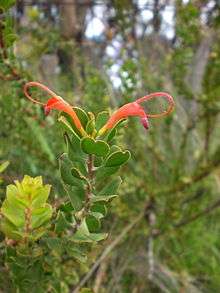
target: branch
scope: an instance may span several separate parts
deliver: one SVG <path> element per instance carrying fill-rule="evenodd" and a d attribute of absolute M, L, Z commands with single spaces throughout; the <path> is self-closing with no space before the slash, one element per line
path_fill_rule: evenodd
<path fill-rule="evenodd" d="M 207 215 L 214 210 L 219 207 L 220 207 L 220 199 L 219 199 L 213 203 L 209 206 L 200 212 L 196 214 L 195 214 L 190 217 L 186 219 L 181 220 L 179 223 L 174 224 L 175 229 L 176 228 L 179 228 L 188 224 L 194 221 L 203 216 L 205 216 Z"/>
<path fill-rule="evenodd" d="M 175 185 L 172 187 L 168 188 L 164 190 L 160 190 L 156 192 L 155 193 L 155 194 L 153 195 L 158 196 L 158 194 L 167 193 L 174 193 L 182 191 L 184 191 L 186 188 L 210 175 L 213 172 L 220 166 L 220 150 L 218 150 L 214 155 L 212 160 L 209 165 L 206 166 L 201 168 L 199 172 L 191 176 L 187 182 L 179 182 Z"/>

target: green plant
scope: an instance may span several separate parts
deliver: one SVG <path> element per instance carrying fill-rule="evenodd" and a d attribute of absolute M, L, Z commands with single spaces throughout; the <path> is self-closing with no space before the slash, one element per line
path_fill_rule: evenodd
<path fill-rule="evenodd" d="M 36 282 L 41 283 L 46 281 L 48 270 L 52 276 L 47 285 L 38 287 L 37 290 L 48 290 L 57 286 L 61 288 L 62 278 L 68 278 L 66 271 L 67 262 L 75 260 L 80 263 L 86 263 L 88 255 L 93 245 L 107 238 L 107 234 L 101 230 L 101 220 L 107 215 L 107 208 L 110 203 L 117 195 L 117 191 L 122 181 L 121 177 L 117 175 L 120 169 L 130 158 L 130 152 L 121 148 L 116 143 L 117 130 L 123 126 L 123 121 L 129 116 L 139 116 L 144 126 L 148 127 L 148 117 L 157 117 L 157 116 L 145 113 L 139 103 L 157 96 L 165 96 L 168 100 L 170 106 L 167 112 L 158 115 L 165 115 L 173 109 L 173 98 L 164 93 L 155 93 L 123 106 L 110 117 L 107 111 L 100 112 L 96 116 L 90 112 L 86 112 L 80 108 L 71 106 L 60 97 L 43 85 L 35 82 L 25 84 L 24 91 L 29 100 L 44 106 L 45 114 L 49 114 L 50 110 L 56 109 L 62 112 L 58 119 L 63 128 L 66 151 L 59 158 L 59 168 L 61 181 L 66 195 L 57 199 L 53 209 L 47 202 L 50 190 L 50 185 L 43 185 L 41 177 L 32 178 L 26 175 L 21 182 L 15 181 L 15 185 L 8 185 L 6 193 L 6 198 L 2 204 L 0 228 L 6 237 L 6 263 L 11 269 L 10 273 L 14 282 L 14 286 L 24 292 L 28 291 Z M 37 87 L 46 91 L 51 97 L 46 104 L 35 100 L 29 92 L 30 87 Z M 21 270 L 21 261 L 23 270 L 28 269 L 29 273 L 25 278 Z M 37 266 L 39 274 L 31 277 L 31 271 L 34 275 Z M 55 264 L 59 262 L 59 269 L 54 269 Z M 70 279 L 68 284 L 72 285 L 76 282 Z"/>

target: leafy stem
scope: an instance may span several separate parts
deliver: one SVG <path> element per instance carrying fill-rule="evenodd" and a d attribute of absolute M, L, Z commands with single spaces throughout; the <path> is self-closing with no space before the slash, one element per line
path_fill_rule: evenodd
<path fill-rule="evenodd" d="M 89 211 L 91 204 L 91 200 L 93 188 L 93 175 L 94 177 L 93 168 L 93 155 L 89 155 L 88 157 L 87 164 L 88 175 L 87 176 L 87 183 L 85 189 L 85 203 L 83 208 L 77 214 L 77 222 L 74 228 L 74 232 L 72 233 L 76 233 L 81 224 L 86 217 Z"/>

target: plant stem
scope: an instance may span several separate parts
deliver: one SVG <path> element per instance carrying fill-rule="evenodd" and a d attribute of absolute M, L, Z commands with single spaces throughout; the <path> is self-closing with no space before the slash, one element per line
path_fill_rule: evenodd
<path fill-rule="evenodd" d="M 93 188 L 93 156 L 91 155 L 90 154 L 87 161 L 87 165 L 88 175 L 87 177 L 88 181 L 85 190 L 85 204 L 81 211 L 79 211 L 80 216 L 74 228 L 73 234 L 74 233 L 76 233 L 82 222 L 85 218 L 87 215 L 89 211 L 91 203 L 92 192 Z"/>

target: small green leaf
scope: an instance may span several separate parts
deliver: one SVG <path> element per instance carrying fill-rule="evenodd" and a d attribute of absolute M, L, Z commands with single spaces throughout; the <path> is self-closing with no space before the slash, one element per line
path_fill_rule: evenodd
<path fill-rule="evenodd" d="M 72 240 L 79 243 L 84 243 L 82 242 L 88 243 L 97 242 L 102 240 L 106 238 L 107 236 L 107 234 L 105 233 L 97 233 L 99 234 L 94 233 L 90 233 L 87 224 L 85 220 L 84 220 L 77 231 L 72 237 Z"/>
<path fill-rule="evenodd" d="M 65 212 L 63 213 L 68 213 L 73 211 L 73 209 L 72 205 L 69 201 L 60 205 L 59 210 Z"/>
<path fill-rule="evenodd" d="M 108 134 L 105 140 L 108 142 L 111 142 L 117 133 L 117 129 L 115 128 L 113 128 Z"/>
<path fill-rule="evenodd" d="M 106 159 L 105 166 L 108 167 L 114 167 L 122 165 L 126 163 L 130 158 L 130 156 L 131 156 L 129 151 L 127 149 L 125 152 L 119 151 L 117 151 L 109 155 L 110 156 Z"/>
<path fill-rule="evenodd" d="M 16 233 L 17 229 L 17 228 L 14 224 L 13 225 L 11 221 L 9 221 L 5 218 L 3 218 L 0 222 L 0 229 L 8 238 L 16 240 L 19 240 L 23 237 L 21 236 Z"/>
<path fill-rule="evenodd" d="M 55 228 L 55 233 L 61 233 L 65 231 L 67 229 L 71 227 L 71 225 L 66 219 L 64 213 L 59 211 L 56 219 Z"/>
<path fill-rule="evenodd" d="M 112 200 L 114 198 L 118 196 L 114 194 L 115 195 L 102 195 L 98 196 L 94 195 L 91 197 L 91 201 L 92 203 L 101 202 L 108 202 Z"/>
<path fill-rule="evenodd" d="M 31 214 L 31 227 L 34 229 L 39 227 L 46 222 L 48 222 L 52 216 L 52 207 L 48 204 L 47 203 L 45 207 L 38 208 L 33 210 Z"/>
<path fill-rule="evenodd" d="M 109 132 L 108 130 L 107 136 L 106 134 L 104 140 L 108 142 L 112 141 L 116 134 L 117 134 L 117 130 L 121 128 L 124 124 L 124 122 L 127 120 L 125 119 L 120 119 L 122 120 L 118 121 L 116 125 L 111 129 L 110 130 Z"/>
<path fill-rule="evenodd" d="M 119 187 L 122 182 L 121 177 L 116 177 L 118 178 L 114 178 L 111 182 L 104 186 L 104 188 L 99 192 L 98 193 L 99 197 L 101 195 L 110 196 L 108 195 L 113 195 L 117 194 L 117 191 Z"/>
<path fill-rule="evenodd" d="M 95 202 L 92 206 L 91 208 L 91 212 L 97 213 L 99 214 L 103 214 L 101 215 L 106 216 L 107 212 L 107 209 L 104 203 L 102 202 Z"/>
<path fill-rule="evenodd" d="M 71 203 L 75 211 L 80 211 L 78 210 L 82 209 L 84 200 L 85 200 L 85 191 L 83 187 L 84 186 L 80 187 L 68 186 L 70 187 L 66 187 L 65 190 L 67 193 L 69 197 Z"/>
<path fill-rule="evenodd" d="M 115 167 L 108 167 L 102 166 L 98 168 L 96 172 L 96 181 L 100 181 L 105 179 L 114 174 L 118 171 L 120 167 L 119 166 Z"/>
<path fill-rule="evenodd" d="M 104 160 L 100 157 L 95 156 L 94 161 L 94 167 L 100 167 L 102 165 L 103 161 Z"/>
<path fill-rule="evenodd" d="M 99 140 L 95 141 L 95 140 L 89 137 L 86 137 L 81 140 L 81 147 L 83 151 L 87 154 L 93 154 L 97 156 L 103 156 L 103 157 L 107 155 L 109 151 L 109 147 L 107 143 L 103 141 Z"/>
<path fill-rule="evenodd" d="M 68 255 L 73 257 L 78 261 L 81 263 L 85 263 L 87 262 L 87 258 L 86 254 L 81 251 L 81 250 L 74 247 L 72 247 L 68 245 L 69 246 L 64 247 L 66 248 L 66 251 Z"/>
<path fill-rule="evenodd" d="M 11 203 L 6 197 L 6 199 L 3 203 L 1 208 L 1 212 L 6 219 L 11 222 L 14 226 L 19 227 L 23 227 L 25 223 L 25 210 L 23 206 L 21 205 L 20 204 L 16 197 L 14 200 L 14 204 Z"/>
<path fill-rule="evenodd" d="M 93 113 L 92 112 L 88 112 L 88 113 L 90 117 L 90 119 L 87 124 L 86 129 L 87 134 L 92 135 L 95 131 L 96 133 L 95 126 L 95 117 Z"/>
<path fill-rule="evenodd" d="M 0 173 L 4 172 L 5 170 L 9 165 L 10 164 L 9 161 L 6 161 L 0 165 Z"/>
<path fill-rule="evenodd" d="M 71 167 L 71 172 L 72 176 L 80 180 L 84 180 L 84 181 L 88 182 L 87 178 L 84 176 L 82 174 L 77 168 L 73 167 L 72 169 Z"/>
<path fill-rule="evenodd" d="M 104 111 L 99 113 L 98 114 L 96 120 L 96 130 L 98 131 L 105 125 L 109 118 L 109 113 L 108 111 Z"/>
<path fill-rule="evenodd" d="M 90 120 L 87 125 L 86 129 L 86 133 L 90 135 L 92 135 L 93 132 L 95 128 L 94 127 L 94 122 L 91 120 Z"/>
<path fill-rule="evenodd" d="M 58 121 L 63 123 L 64 129 L 71 133 L 74 138 L 74 142 L 80 146 L 80 139 L 79 135 L 75 132 L 71 124 L 70 124 L 65 116 L 61 115 L 58 119 Z"/>
<path fill-rule="evenodd" d="M 97 218 L 90 214 L 90 216 L 89 214 L 86 218 L 86 223 L 88 227 L 88 228 L 91 233 L 96 232 L 100 229 L 101 225 L 99 220 Z"/>
<path fill-rule="evenodd" d="M 103 218 L 105 216 L 101 213 L 99 212 L 95 212 L 91 211 L 90 210 L 89 215 L 91 215 L 97 219 L 99 220 Z"/>
<path fill-rule="evenodd" d="M 78 128 L 76 126 L 74 122 L 73 123 L 73 119 L 67 114 L 68 113 L 62 112 L 60 117 L 64 116 L 65 118 L 64 120 L 62 117 L 61 121 L 59 117 L 58 120 L 64 123 L 66 127 L 65 128 L 71 132 L 76 134 L 80 137 L 82 137 L 82 135 Z M 63 122 L 66 121 L 66 123 Z"/>
<path fill-rule="evenodd" d="M 73 167 L 71 162 L 68 158 L 68 155 L 65 153 L 64 153 L 60 156 L 59 165 L 61 166 L 59 166 L 61 177 L 64 183 L 72 186 L 76 186 L 81 187 L 82 185 L 82 184 L 81 180 L 78 179 L 72 175 L 71 170 Z"/>
<path fill-rule="evenodd" d="M 49 249 L 52 250 L 53 250 L 60 254 L 63 252 L 62 241 L 62 239 L 60 238 L 59 238 L 48 237 L 43 239 L 46 243 Z"/>
<path fill-rule="evenodd" d="M 89 118 L 86 112 L 82 109 L 78 107 L 73 107 L 73 108 L 77 115 L 84 129 L 85 127 L 86 129 L 86 126 L 89 120 Z"/>

